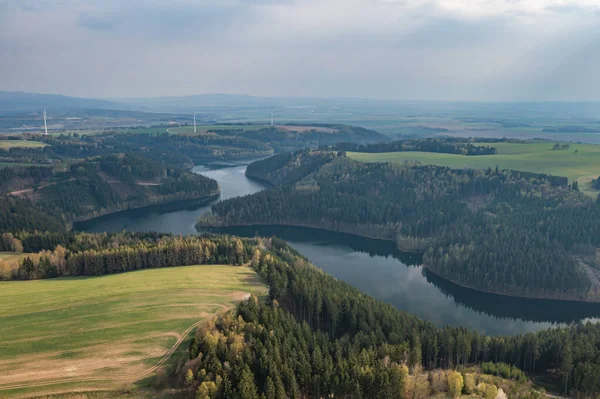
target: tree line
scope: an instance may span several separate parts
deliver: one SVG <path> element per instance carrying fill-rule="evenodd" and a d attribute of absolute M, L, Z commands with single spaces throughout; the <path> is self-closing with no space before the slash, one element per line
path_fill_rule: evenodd
<path fill-rule="evenodd" d="M 455 154 L 471 156 L 484 155 L 492 155 L 497 154 L 497 149 L 488 145 L 477 145 L 472 139 L 444 137 L 442 138 L 430 138 L 414 140 L 397 140 L 390 142 L 385 142 L 370 144 L 344 143 L 340 143 L 324 149 L 344 151 L 371 153 L 418 151 L 429 152 Z"/>
<path fill-rule="evenodd" d="M 248 261 L 251 253 L 249 241 L 227 236 L 189 236 L 153 235 L 141 236 L 123 234 L 100 237 L 93 235 L 75 235 L 75 240 L 87 241 L 88 245 L 80 246 L 81 250 L 73 250 L 73 242 L 60 240 L 53 250 L 43 249 L 37 253 L 25 256 L 13 273 L 12 278 L 25 280 L 51 278 L 61 276 L 96 276 L 152 268 L 195 265 L 200 264 L 223 264 L 240 265 Z M 15 237 L 4 234 L 0 243 L 13 248 L 17 245 L 23 247 Z M 104 240 L 110 237 L 109 241 Z"/>

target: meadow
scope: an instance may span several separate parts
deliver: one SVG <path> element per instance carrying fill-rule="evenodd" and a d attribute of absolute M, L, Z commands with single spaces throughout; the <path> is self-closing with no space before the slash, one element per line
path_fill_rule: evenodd
<path fill-rule="evenodd" d="M 0 140 L 0 149 L 8 150 L 12 148 L 40 148 L 46 146 L 47 144 L 38 141 L 26 140 Z"/>
<path fill-rule="evenodd" d="M 526 143 L 494 143 L 489 145 L 497 148 L 498 153 L 494 155 L 468 156 L 452 154 L 425 152 L 360 153 L 349 152 L 348 156 L 356 160 L 366 162 L 388 162 L 401 163 L 418 161 L 423 164 L 429 164 L 459 168 L 494 168 L 519 170 L 567 177 L 570 182 L 577 180 L 580 188 L 590 194 L 598 194 L 590 186 L 591 180 L 597 178 L 600 174 L 600 145 L 584 144 L 572 144 L 568 150 L 553 150 L 554 142 L 546 141 L 533 141 Z"/>
<path fill-rule="evenodd" d="M 249 293 L 264 295 L 265 289 L 251 269 L 243 266 L 203 265 L 146 270 L 91 278 L 64 278 L 30 281 L 0 282 L 0 396 L 14 397 L 89 389 L 118 389 L 135 386 L 134 382 L 152 376 L 171 356 L 194 328 L 205 320 L 232 307 L 234 303 L 247 297 Z"/>

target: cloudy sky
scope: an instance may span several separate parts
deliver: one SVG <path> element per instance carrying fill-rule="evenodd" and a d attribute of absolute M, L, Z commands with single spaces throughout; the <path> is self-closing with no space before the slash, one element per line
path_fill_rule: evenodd
<path fill-rule="evenodd" d="M 360 97 L 411 100 L 529 100 L 600 101 L 600 0 L 163 0 L 0 0 L 0 89 L 97 97 L 139 97 L 209 93 L 225 93 L 270 96 Z"/>

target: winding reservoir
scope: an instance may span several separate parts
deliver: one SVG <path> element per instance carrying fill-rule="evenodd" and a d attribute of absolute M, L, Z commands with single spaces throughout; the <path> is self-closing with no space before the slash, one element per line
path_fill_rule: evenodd
<path fill-rule="evenodd" d="M 315 264 L 332 275 L 391 305 L 441 326 L 449 325 L 461 326 L 492 335 L 505 334 L 509 335 L 535 331 L 560 324 L 589 320 L 594 321 L 600 318 L 600 304 L 592 304 L 545 300 L 522 299 L 483 293 L 459 287 L 429 273 L 419 266 L 421 257 L 400 252 L 393 243 L 313 229 L 272 226 L 254 226 L 239 228 L 228 228 L 221 231 L 242 236 L 277 236 L 288 241 L 293 247 Z M 157 231 L 184 234 L 196 233 L 194 226 L 196 218 L 210 209 L 211 204 L 181 203 L 122 212 L 79 223 L 75 227 L 80 230 L 94 232 L 130 230 L 137 231 Z M 232 166 L 196 166 L 193 171 L 217 180 L 221 189 L 220 200 L 254 193 L 264 188 L 261 184 L 247 178 L 244 173 L 247 164 L 237 164 Z"/>

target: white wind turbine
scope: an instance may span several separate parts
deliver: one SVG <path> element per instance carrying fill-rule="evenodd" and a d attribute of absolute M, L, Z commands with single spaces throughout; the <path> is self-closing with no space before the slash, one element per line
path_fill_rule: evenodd
<path fill-rule="evenodd" d="M 44 130 L 45 128 L 44 136 L 47 136 L 48 134 L 47 126 L 46 115 L 46 110 L 44 109 L 43 117 L 44 119 Z"/>

